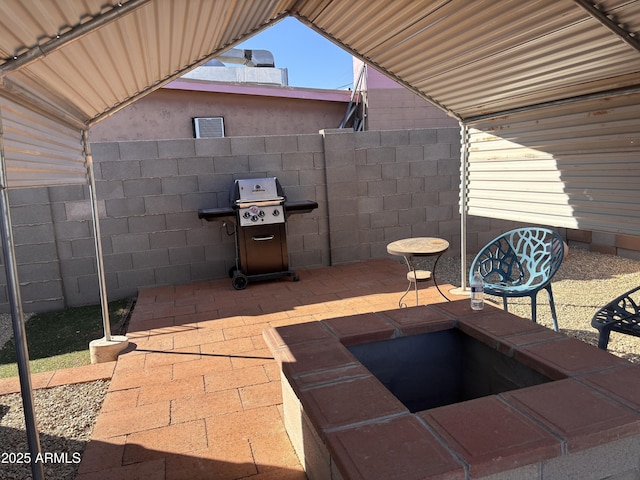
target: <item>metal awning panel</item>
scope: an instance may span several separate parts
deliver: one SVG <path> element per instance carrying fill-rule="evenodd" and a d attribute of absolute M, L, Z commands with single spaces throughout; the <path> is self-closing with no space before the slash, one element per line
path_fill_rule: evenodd
<path fill-rule="evenodd" d="M 81 130 L 75 127 L 62 124 L 43 115 L 25 108 L 0 96 L 0 136 L 1 136 L 7 175 L 7 187 L 17 188 L 86 183 L 87 175 L 83 150 Z"/>
<path fill-rule="evenodd" d="M 601 215 L 593 215 L 593 214 L 582 216 L 578 214 L 569 214 L 570 212 L 555 212 L 544 213 L 539 210 L 537 211 L 525 212 L 519 217 L 513 216 L 513 212 L 509 209 L 502 211 L 493 204 L 484 208 L 477 206 L 475 215 L 498 219 L 542 225 L 557 226 L 564 228 L 589 231 L 603 231 L 601 227 L 604 223 L 611 226 L 604 231 L 625 234 L 638 235 L 638 230 L 629 231 L 627 228 L 627 220 L 623 217 L 617 217 L 611 218 L 609 214 Z"/>
<path fill-rule="evenodd" d="M 541 0 L 529 2 L 478 0 L 393 1 L 381 0 L 309 0 L 302 2 L 291 0 L 133 0 L 105 5 L 98 0 L 74 1 L 8 0 L 0 4 L 0 54 L 8 61 L 43 44 L 43 48 L 92 22 L 97 24 L 83 35 L 18 70 L 3 74 L 0 62 L 0 76 L 16 93 L 25 90 L 46 105 L 91 124 L 181 74 L 227 49 L 285 15 L 293 15 L 458 118 L 467 119 L 566 98 L 637 85 L 640 77 L 640 52 L 573 0 Z M 596 5 L 629 32 L 637 34 L 640 23 L 640 0 L 607 0 Z M 113 19 L 99 24 L 99 16 L 131 6 L 129 10 Z"/>
<path fill-rule="evenodd" d="M 50 52 L 33 62 L 4 74 L 1 78 L 13 89 L 11 93 L 33 92 L 41 107 L 71 115 L 88 124 L 95 118 L 110 112 L 129 100 L 160 86 L 182 72 L 187 71 L 233 45 L 283 15 L 288 2 L 278 1 L 254 1 L 162 0 L 146 1 L 136 0 L 140 4 L 115 20 L 99 24 L 76 40 Z M 46 44 L 65 32 L 82 28 L 84 19 L 97 17 L 101 12 L 119 9 L 117 1 L 107 6 L 96 0 L 74 2 L 27 0 L 8 0 L 0 4 L 0 26 L 6 33 L 0 36 L 0 55 L 10 62 L 12 58 L 37 47 L 39 43 Z"/>
<path fill-rule="evenodd" d="M 467 213 L 475 215 L 578 229 L 616 232 L 640 235 L 640 188 L 640 158 L 637 153 L 640 142 L 640 92 L 635 92 L 547 106 L 474 122 L 470 125 L 468 137 L 468 176 L 466 185 Z"/>
<path fill-rule="evenodd" d="M 327 2 L 316 0 L 303 3 L 298 11 L 304 19 L 360 55 L 364 59 L 425 97 L 434 101 L 462 119 L 595 92 L 637 84 L 640 73 L 640 52 L 633 49 L 572 1 L 543 0 L 534 2 L 481 1 L 386 2 L 365 0 L 346 2 Z M 629 28 L 639 23 L 640 9 L 638 2 L 599 2 L 599 6 Z M 359 17 L 358 11 L 367 11 L 366 15 Z"/>

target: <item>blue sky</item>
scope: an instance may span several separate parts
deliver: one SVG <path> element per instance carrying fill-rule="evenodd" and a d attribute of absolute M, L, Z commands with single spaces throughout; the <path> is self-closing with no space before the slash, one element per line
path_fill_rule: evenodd
<path fill-rule="evenodd" d="M 330 89 L 345 89 L 353 86 L 352 59 L 351 55 L 292 17 L 288 17 L 271 27 L 270 27 L 240 44 L 235 48 L 269 50 L 274 56 L 276 67 L 288 69 L 289 86 Z"/>

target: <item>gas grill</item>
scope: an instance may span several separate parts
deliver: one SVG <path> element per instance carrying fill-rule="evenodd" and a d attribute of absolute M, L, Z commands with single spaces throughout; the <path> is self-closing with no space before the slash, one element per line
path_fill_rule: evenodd
<path fill-rule="evenodd" d="M 229 273 L 234 288 L 238 290 L 244 289 L 250 281 L 272 280 L 290 275 L 295 282 L 300 279 L 289 267 L 286 233 L 286 223 L 288 215 L 294 213 L 307 213 L 318 207 L 317 202 L 308 200 L 288 202 L 277 177 L 263 178 L 239 179 L 235 181 L 230 193 L 230 207 L 224 208 L 202 209 L 198 211 L 199 218 L 211 221 L 230 220 L 234 222 L 234 231 L 236 243 L 236 257 L 235 266 Z"/>

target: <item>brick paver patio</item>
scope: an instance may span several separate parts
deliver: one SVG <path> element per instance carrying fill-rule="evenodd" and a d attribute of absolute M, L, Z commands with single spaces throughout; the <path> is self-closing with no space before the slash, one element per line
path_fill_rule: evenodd
<path fill-rule="evenodd" d="M 228 279 L 185 285 L 140 290 L 127 333 L 131 347 L 115 362 L 33 375 L 33 387 L 38 388 L 111 377 L 110 386 L 79 467 L 78 480 L 131 479 L 289 480 L 301 480 L 307 478 L 291 445 L 283 424 L 279 369 L 261 334 L 265 328 L 398 308 L 398 300 L 406 288 L 406 266 L 393 260 L 375 260 L 362 263 L 297 271 L 301 281 L 295 283 L 289 279 L 251 284 L 245 290 L 235 291 Z M 432 282 L 420 285 L 420 304 L 439 302 L 444 300 Z M 0 394 L 20 390 L 16 378 L 0 381 Z M 412 293 L 407 301 L 412 305 Z"/>

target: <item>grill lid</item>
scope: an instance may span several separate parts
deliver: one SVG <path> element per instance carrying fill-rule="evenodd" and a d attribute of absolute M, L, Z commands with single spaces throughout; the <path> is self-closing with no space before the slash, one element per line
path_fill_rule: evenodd
<path fill-rule="evenodd" d="M 283 202 L 286 198 L 279 182 L 276 177 L 269 177 L 265 178 L 243 179 L 235 180 L 232 200 L 236 205 L 259 202 L 273 202 L 271 201 Z"/>

